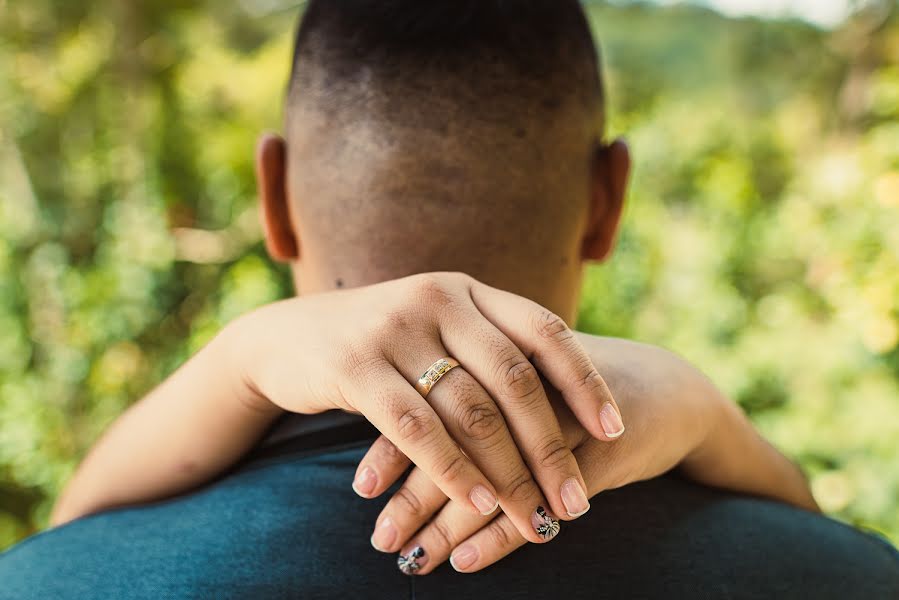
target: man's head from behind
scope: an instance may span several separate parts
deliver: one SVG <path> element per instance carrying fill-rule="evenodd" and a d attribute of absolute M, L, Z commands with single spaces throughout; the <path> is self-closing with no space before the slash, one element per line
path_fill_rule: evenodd
<path fill-rule="evenodd" d="M 482 281 L 535 299 L 567 318 L 572 318 L 584 260 L 603 258 L 610 252 L 620 215 L 630 159 L 623 144 L 602 145 L 603 93 L 594 45 L 582 10 L 576 0 L 310 0 L 298 30 L 286 111 L 286 143 L 276 136 L 265 136 L 256 157 L 268 248 L 275 258 L 291 261 L 299 292 L 312 293 L 343 286 L 357 286 L 425 271 L 452 270 L 467 272 Z"/>

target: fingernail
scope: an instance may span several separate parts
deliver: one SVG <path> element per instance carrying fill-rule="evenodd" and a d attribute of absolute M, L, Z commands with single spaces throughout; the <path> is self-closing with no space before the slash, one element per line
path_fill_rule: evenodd
<path fill-rule="evenodd" d="M 464 544 L 464 545 L 457 547 L 453 552 L 450 558 L 451 566 L 457 571 L 463 571 L 471 567 L 479 558 L 479 554 L 476 548 L 470 544 Z"/>
<path fill-rule="evenodd" d="M 389 516 L 377 523 L 376 527 L 370 541 L 372 546 L 377 550 L 384 552 L 390 552 L 397 538 L 397 530 Z"/>
<path fill-rule="evenodd" d="M 610 438 L 616 438 L 623 434 L 625 428 L 620 414 L 615 406 L 611 402 L 607 402 L 601 409 L 600 414 L 601 425 L 606 436 Z"/>
<path fill-rule="evenodd" d="M 405 575 L 413 575 L 423 567 L 427 561 L 426 552 L 422 547 L 416 546 L 407 554 L 401 554 L 397 559 L 397 566 Z"/>
<path fill-rule="evenodd" d="M 474 487 L 470 493 L 469 497 L 472 503 L 481 514 L 486 516 L 494 512 L 498 506 L 498 499 L 484 486 L 479 484 Z"/>
<path fill-rule="evenodd" d="M 570 517 L 578 517 L 584 514 L 589 510 L 590 506 L 588 499 L 580 483 L 576 478 L 572 477 L 565 481 L 561 487 L 561 497 L 567 512 Z"/>
<path fill-rule="evenodd" d="M 353 482 L 352 487 L 357 494 L 364 497 L 370 496 L 373 492 L 377 483 L 377 475 L 370 467 L 366 466 L 357 474 Z"/>
<path fill-rule="evenodd" d="M 531 520 L 532 525 L 537 533 L 545 540 L 549 540 L 555 537 L 560 532 L 560 525 L 559 521 L 550 515 L 543 506 L 538 506 L 534 513 L 532 513 Z"/>

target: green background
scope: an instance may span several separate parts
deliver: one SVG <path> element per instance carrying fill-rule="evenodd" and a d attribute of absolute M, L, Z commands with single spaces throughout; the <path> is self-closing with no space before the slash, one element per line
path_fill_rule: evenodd
<path fill-rule="evenodd" d="M 610 93 L 611 133 L 627 135 L 636 157 L 635 182 L 617 254 L 607 265 L 591 267 L 579 326 L 589 331 L 631 337 L 672 348 L 700 366 L 749 412 L 760 429 L 808 471 L 817 498 L 830 515 L 899 540 L 899 85 L 899 18 L 894 2 L 858 15 L 832 32 L 799 22 L 728 19 L 701 8 L 590 5 L 590 18 L 603 44 Z M 0 0 L 0 549 L 44 526 L 52 499 L 81 456 L 108 423 L 239 313 L 290 292 L 286 271 L 268 261 L 259 239 L 251 159 L 255 137 L 262 129 L 278 129 L 296 7 L 278 0 L 230 2 Z"/>

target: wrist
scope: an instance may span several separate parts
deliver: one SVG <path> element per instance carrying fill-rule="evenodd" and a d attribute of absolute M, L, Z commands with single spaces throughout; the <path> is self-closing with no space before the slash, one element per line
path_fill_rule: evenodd
<path fill-rule="evenodd" d="M 705 439 L 680 465 L 690 478 L 707 485 L 777 500 L 814 512 L 819 510 L 801 470 L 760 435 L 738 406 L 719 393 L 718 416 L 714 425 Z"/>
<path fill-rule="evenodd" d="M 689 471 L 698 468 L 708 468 L 708 463 L 716 461 L 722 434 L 730 429 L 733 413 L 730 401 L 726 398 L 712 385 L 707 382 L 694 397 L 701 409 L 697 411 L 698 416 L 696 420 L 700 424 L 693 447 L 689 450 L 681 464 L 683 468 Z"/>
<path fill-rule="evenodd" d="M 216 364 L 220 365 L 221 371 L 228 378 L 233 397 L 252 411 L 264 414 L 277 414 L 283 412 L 263 391 L 259 383 L 260 365 L 264 363 L 264 355 L 255 339 L 262 325 L 259 321 L 258 311 L 253 311 L 242 316 L 227 324 L 207 348 Z"/>

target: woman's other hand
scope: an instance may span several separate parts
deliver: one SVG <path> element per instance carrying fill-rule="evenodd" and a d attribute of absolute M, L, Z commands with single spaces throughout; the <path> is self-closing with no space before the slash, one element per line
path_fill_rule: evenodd
<path fill-rule="evenodd" d="M 551 539 L 559 531 L 555 515 L 569 520 L 586 510 L 586 484 L 545 393 L 540 373 L 558 390 L 584 430 L 603 443 L 617 438 L 624 430 L 620 412 L 605 383 L 577 338 L 560 318 L 530 300 L 486 286 L 463 274 L 435 272 L 357 289 L 283 301 L 258 310 L 238 320 L 225 335 L 230 336 L 234 367 L 249 403 L 265 407 L 271 403 L 291 412 L 310 414 L 337 408 L 363 415 L 447 497 L 454 501 L 452 507 L 480 520 L 499 506 L 522 538 L 537 543 Z M 452 356 L 461 365 L 442 376 L 425 399 L 413 385 L 436 360 Z M 359 473 L 356 488 L 362 495 L 381 486 L 385 475 L 374 461 Z"/>

